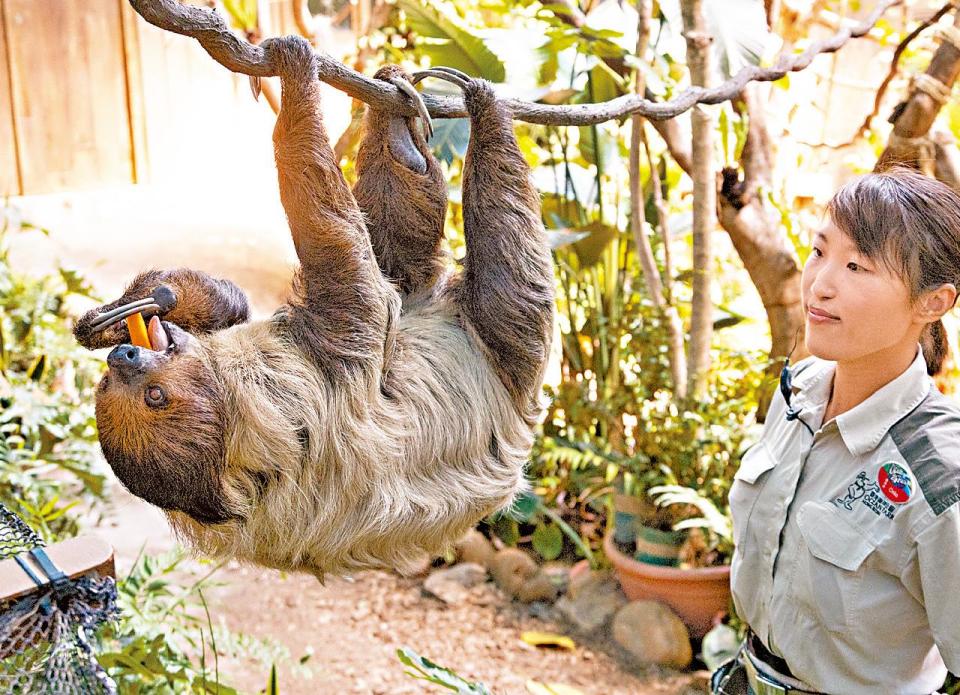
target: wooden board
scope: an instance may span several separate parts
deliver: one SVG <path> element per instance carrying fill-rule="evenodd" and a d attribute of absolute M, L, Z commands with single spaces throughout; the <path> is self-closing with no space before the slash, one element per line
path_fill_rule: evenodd
<path fill-rule="evenodd" d="M 146 183 L 150 181 L 149 152 L 147 146 L 147 139 L 140 43 L 137 23 L 140 18 L 130 5 L 129 0 L 116 0 L 119 4 L 121 21 L 130 124 L 133 164 L 133 179 L 135 183 Z"/>
<path fill-rule="evenodd" d="M 120 10 L 116 0 L 86 0 L 82 3 L 59 0 L 4 0 L 4 14 L 22 187 L 25 194 L 89 188 L 106 184 L 127 183 L 134 178 Z"/>
<path fill-rule="evenodd" d="M 5 0 L 0 0 L 0 197 L 20 194 L 17 165 L 17 156 L 12 111 L 6 39 L 2 24 Z"/>
<path fill-rule="evenodd" d="M 71 578 L 75 578 L 88 574 L 97 574 L 101 576 L 115 576 L 113 548 L 104 540 L 95 536 L 81 536 L 64 541 L 45 548 L 47 554 L 55 565 Z M 37 589 L 36 584 L 23 570 L 13 557 L 0 562 L 0 601 L 11 600 L 30 593 Z M 28 563 L 39 578 L 43 579 L 44 575 L 34 564 L 31 558 Z"/>
<path fill-rule="evenodd" d="M 272 131 L 275 117 L 263 100 L 254 102 L 247 76 L 234 74 L 213 60 L 195 40 L 158 29 L 139 17 L 133 22 L 139 47 L 143 117 L 146 125 L 144 146 L 149 155 L 149 178 L 153 184 L 198 185 L 228 184 L 233 179 L 263 178 L 274 186 Z"/>

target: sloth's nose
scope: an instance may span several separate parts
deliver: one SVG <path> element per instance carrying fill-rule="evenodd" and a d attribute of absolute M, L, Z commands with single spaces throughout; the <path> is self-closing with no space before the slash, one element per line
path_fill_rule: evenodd
<path fill-rule="evenodd" d="M 126 377 L 131 376 L 142 371 L 143 365 L 143 353 L 140 347 L 135 346 L 128 344 L 123 344 L 114 348 L 107 357 L 108 366 L 113 370 Z"/>

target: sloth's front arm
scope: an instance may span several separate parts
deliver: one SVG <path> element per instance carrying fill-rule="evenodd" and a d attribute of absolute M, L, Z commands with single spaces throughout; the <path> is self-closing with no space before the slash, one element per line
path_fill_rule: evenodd
<path fill-rule="evenodd" d="M 280 193 L 301 266 L 294 281 L 295 297 L 289 317 L 290 333 L 314 362 L 328 375 L 379 366 L 383 357 L 384 343 L 390 321 L 399 312 L 399 296 L 379 271 L 360 210 L 340 170 L 323 123 L 316 58 L 307 40 L 297 37 L 267 40 L 262 44 L 278 70 L 282 85 L 281 109 L 273 132 Z"/>

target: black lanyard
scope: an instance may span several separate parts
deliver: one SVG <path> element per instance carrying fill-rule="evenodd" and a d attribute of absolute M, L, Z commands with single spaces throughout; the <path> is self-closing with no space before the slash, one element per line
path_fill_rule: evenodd
<path fill-rule="evenodd" d="M 792 374 L 789 367 L 791 361 L 788 357 L 780 374 L 780 391 L 786 403 L 786 412 L 785 416 L 787 421 L 799 420 L 813 436 L 813 431 L 807 423 L 799 417 L 803 408 L 795 408 L 791 405 L 792 391 Z"/>

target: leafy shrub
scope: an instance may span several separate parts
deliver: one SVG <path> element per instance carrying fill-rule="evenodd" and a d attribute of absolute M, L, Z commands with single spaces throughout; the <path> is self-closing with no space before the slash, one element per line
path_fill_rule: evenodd
<path fill-rule="evenodd" d="M 16 209 L 0 207 L 0 501 L 52 543 L 78 534 L 82 511 L 94 518 L 102 514 L 109 492 L 107 466 L 98 453 L 93 391 L 103 364 L 73 340 L 69 304 L 70 295 L 93 297 L 92 288 L 78 273 L 63 269 L 39 278 L 19 272 L 12 264 L 9 249 L 12 234 L 45 232 L 21 220 Z M 213 627 L 202 593 L 216 567 L 200 577 L 186 567 L 182 551 L 167 555 L 139 557 L 127 576 L 118 580 L 118 603 L 122 610 L 118 623 L 103 626 L 98 636 L 102 662 L 124 693 L 216 693 L 230 695 L 236 691 L 220 682 L 217 664 L 217 649 L 253 655 L 266 665 L 290 656 L 283 647 Z"/>

